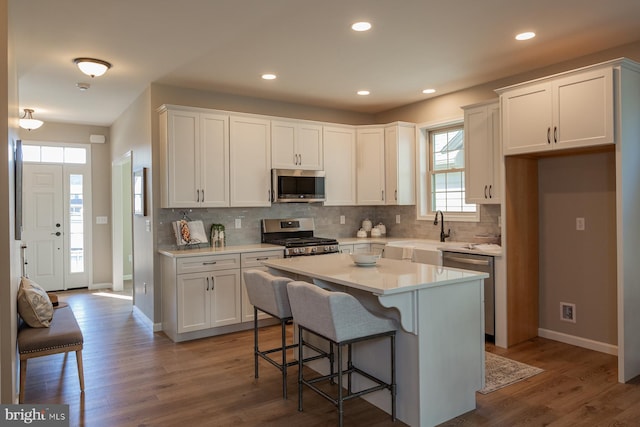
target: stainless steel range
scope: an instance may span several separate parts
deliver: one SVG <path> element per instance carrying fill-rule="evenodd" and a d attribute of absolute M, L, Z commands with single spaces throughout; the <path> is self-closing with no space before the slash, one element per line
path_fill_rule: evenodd
<path fill-rule="evenodd" d="M 316 255 L 335 253 L 339 251 L 337 240 L 333 239 L 317 237 L 314 236 L 314 222 L 313 218 L 291 218 L 287 219 L 263 219 L 261 237 L 262 242 L 284 246 L 286 258 L 295 256 Z"/>

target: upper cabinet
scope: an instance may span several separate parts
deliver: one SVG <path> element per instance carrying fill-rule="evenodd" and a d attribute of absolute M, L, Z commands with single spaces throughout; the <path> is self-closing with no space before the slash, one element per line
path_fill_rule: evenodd
<path fill-rule="evenodd" d="M 341 127 L 337 126 L 323 126 L 323 133 L 324 169 L 326 174 L 325 181 L 325 185 L 326 199 L 324 203 L 325 206 L 348 206 L 357 204 L 356 195 L 356 132 L 354 128 L 350 126 Z"/>
<path fill-rule="evenodd" d="M 357 205 L 385 205 L 385 137 L 384 127 L 359 127 L 356 132 L 357 162 Z"/>
<path fill-rule="evenodd" d="M 229 116 L 222 114 L 216 114 L 194 109 L 183 109 L 171 106 L 165 106 L 160 111 L 161 198 L 161 206 L 165 208 L 210 207 L 229 207 Z"/>
<path fill-rule="evenodd" d="M 464 145 L 466 166 L 465 171 L 465 194 L 467 203 L 488 204 L 499 204 L 501 199 L 500 184 L 501 153 L 500 136 L 500 113 L 498 100 L 490 102 L 464 107 Z"/>
<path fill-rule="evenodd" d="M 266 119 L 249 116 L 235 116 L 231 115 L 230 123 L 230 206 L 250 207 L 271 206 L 271 162 L 270 121 Z"/>
<path fill-rule="evenodd" d="M 385 148 L 384 152 L 385 160 L 385 197 L 387 205 L 415 205 L 415 125 L 407 123 L 395 123 L 384 128 L 384 138 Z"/>
<path fill-rule="evenodd" d="M 284 169 L 323 170 L 323 149 L 322 126 L 316 124 L 299 121 L 279 121 L 271 120 L 271 168 Z"/>
<path fill-rule="evenodd" d="M 565 148 L 576 148 L 614 143 L 614 130 L 613 67 L 607 66 L 586 69 L 551 77 L 498 90 L 500 95 L 502 114 L 502 134 L 504 155 L 530 153 Z"/>

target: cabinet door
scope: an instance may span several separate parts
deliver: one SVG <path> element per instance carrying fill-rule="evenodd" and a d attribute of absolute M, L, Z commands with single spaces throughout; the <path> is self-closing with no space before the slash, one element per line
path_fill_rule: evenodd
<path fill-rule="evenodd" d="M 354 245 L 352 244 L 340 244 L 339 247 L 339 251 L 340 253 L 344 253 L 353 254 L 354 252 Z"/>
<path fill-rule="evenodd" d="M 554 135 L 554 145 L 560 148 L 566 148 L 581 147 L 614 143 L 613 106 L 613 85 L 612 68 L 589 71 L 559 79 L 553 83 Z"/>
<path fill-rule="evenodd" d="M 490 200 L 490 192 L 493 188 L 493 165 L 494 151 L 490 118 L 487 106 L 484 105 L 465 110 L 464 122 L 465 156 L 466 165 L 465 170 L 465 194 L 467 203 L 477 203 L 481 204 L 486 203 Z"/>
<path fill-rule="evenodd" d="M 385 148 L 384 152 L 385 162 L 385 197 L 387 205 L 411 205 L 415 204 L 415 127 L 406 125 L 394 125 L 385 128 Z"/>
<path fill-rule="evenodd" d="M 385 244 L 377 243 L 373 243 L 369 246 L 371 246 L 371 253 L 378 255 L 382 255 L 383 252 L 385 247 Z"/>
<path fill-rule="evenodd" d="M 167 113 L 167 172 L 166 181 L 168 198 L 166 207 L 194 207 L 198 205 L 198 201 L 200 185 L 200 151 L 199 140 L 200 136 L 199 113 L 175 110 Z"/>
<path fill-rule="evenodd" d="M 355 254 L 366 253 L 370 253 L 371 251 L 371 244 L 367 243 L 359 243 L 353 245 L 353 253 Z"/>
<path fill-rule="evenodd" d="M 297 147 L 296 151 L 298 155 L 298 168 L 306 170 L 323 170 L 323 143 L 322 126 L 304 123 L 299 123 L 296 142 L 297 142 Z"/>
<path fill-rule="evenodd" d="M 502 123 L 503 135 L 503 146 L 505 155 L 544 151 L 552 148 L 551 142 L 552 138 L 552 89 L 550 83 L 542 83 L 506 92 L 501 95 Z"/>
<path fill-rule="evenodd" d="M 326 174 L 325 183 L 326 199 L 324 203 L 325 206 L 350 206 L 356 204 L 356 137 L 354 128 L 332 127 L 325 126 L 323 129 L 323 146 L 324 168 Z"/>
<path fill-rule="evenodd" d="M 211 327 L 215 327 L 234 324 L 241 322 L 241 293 L 240 270 L 235 268 L 234 270 L 222 270 L 211 273 L 212 281 L 212 285 L 210 293 L 211 303 Z"/>
<path fill-rule="evenodd" d="M 271 167 L 270 138 L 270 124 L 269 120 L 236 116 L 231 116 L 230 121 L 230 205 L 237 207 L 271 206 L 271 194 L 270 171 Z"/>
<path fill-rule="evenodd" d="M 254 269 L 263 271 L 267 271 L 269 269 L 261 264 L 262 262 L 271 259 L 280 259 L 284 257 L 284 252 L 283 250 L 265 252 L 241 254 L 241 262 L 242 304 L 242 322 L 253 321 L 254 316 L 253 305 L 250 303 L 246 289 L 246 286 L 242 272 L 249 269 Z M 258 319 L 270 318 L 270 316 L 263 312 L 259 311 L 258 314 Z"/>
<path fill-rule="evenodd" d="M 200 172 L 200 207 L 229 207 L 229 146 L 228 115 L 200 114 L 200 149 L 199 160 L 201 164 Z"/>
<path fill-rule="evenodd" d="M 357 129 L 357 201 L 359 205 L 383 205 L 385 202 L 385 196 L 384 192 L 385 186 L 384 142 L 384 128 L 369 128 L 367 129 Z"/>
<path fill-rule="evenodd" d="M 177 323 L 178 333 L 190 332 L 209 328 L 211 321 L 209 292 L 211 288 L 211 279 L 209 273 L 190 273 L 177 275 Z"/>
<path fill-rule="evenodd" d="M 292 122 L 276 121 L 271 121 L 271 164 L 272 168 L 291 169 L 297 168 L 297 154 L 295 146 L 296 128 L 296 124 Z"/>
<path fill-rule="evenodd" d="M 501 203 L 502 191 L 501 183 L 503 166 L 502 151 L 502 146 L 500 134 L 501 125 L 500 116 L 500 108 L 498 103 L 487 106 L 488 122 L 488 140 L 491 141 L 492 151 L 492 165 L 490 170 L 492 171 L 492 179 L 488 191 L 489 199 L 488 204 L 497 204 Z"/>

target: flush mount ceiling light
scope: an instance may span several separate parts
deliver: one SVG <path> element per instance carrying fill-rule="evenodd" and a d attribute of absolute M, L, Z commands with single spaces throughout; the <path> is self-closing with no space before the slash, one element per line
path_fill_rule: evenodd
<path fill-rule="evenodd" d="M 268 73 L 261 75 L 262 79 L 269 80 L 273 80 L 277 78 L 278 77 L 274 74 Z"/>
<path fill-rule="evenodd" d="M 102 60 L 90 58 L 77 58 L 73 61 L 83 73 L 92 77 L 101 76 L 109 69 L 111 68 L 111 64 L 108 62 Z"/>
<path fill-rule="evenodd" d="M 364 96 L 370 95 L 370 91 L 366 90 L 359 90 L 358 92 L 357 90 L 357 95 Z"/>
<path fill-rule="evenodd" d="M 535 37 L 537 35 L 533 32 L 522 32 L 524 33 L 517 34 L 515 37 L 516 40 L 522 41 L 531 39 Z"/>
<path fill-rule="evenodd" d="M 35 119 L 32 116 L 35 110 L 31 109 L 25 108 L 23 117 L 19 119 L 19 126 L 24 129 L 31 130 L 40 128 L 43 124 L 43 121 Z"/>
<path fill-rule="evenodd" d="M 427 88 L 429 89 L 425 89 L 421 92 L 424 94 L 431 94 L 436 92 L 436 90 L 432 88 Z"/>
<path fill-rule="evenodd" d="M 370 30 L 372 26 L 371 23 L 362 21 L 363 22 L 358 22 L 354 23 L 351 27 L 353 31 L 361 32 Z"/>

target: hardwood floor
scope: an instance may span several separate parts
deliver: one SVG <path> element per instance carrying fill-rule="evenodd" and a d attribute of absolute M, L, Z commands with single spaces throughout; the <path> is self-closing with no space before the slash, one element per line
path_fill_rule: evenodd
<path fill-rule="evenodd" d="M 291 426 L 333 426 L 337 424 L 336 408 L 311 392 L 305 391 L 305 412 L 297 412 L 295 367 L 289 377 L 289 400 L 281 399 L 280 374 L 276 369 L 260 361 L 260 379 L 253 379 L 252 331 L 175 344 L 161 333 L 150 333 L 145 321 L 132 312 L 131 301 L 119 298 L 127 295 L 109 293 L 104 297 L 88 291 L 60 292 L 60 300 L 68 302 L 73 308 L 85 338 L 84 352 L 85 392 L 80 394 L 74 356 L 57 355 L 33 359 L 29 363 L 25 403 L 64 403 L 70 405 L 71 426 Z M 542 374 L 487 395 L 477 394 L 477 409 L 442 425 L 489 426 L 570 426 L 640 426 L 640 380 L 621 385 L 616 382 L 616 357 L 540 338 L 536 338 L 507 350 L 488 345 L 487 350 L 545 369 Z M 392 423 L 388 415 L 359 398 L 345 405 L 345 426 L 404 426 L 400 421 Z M 279 340 L 279 328 L 266 328 L 262 336 L 275 343 Z"/>

